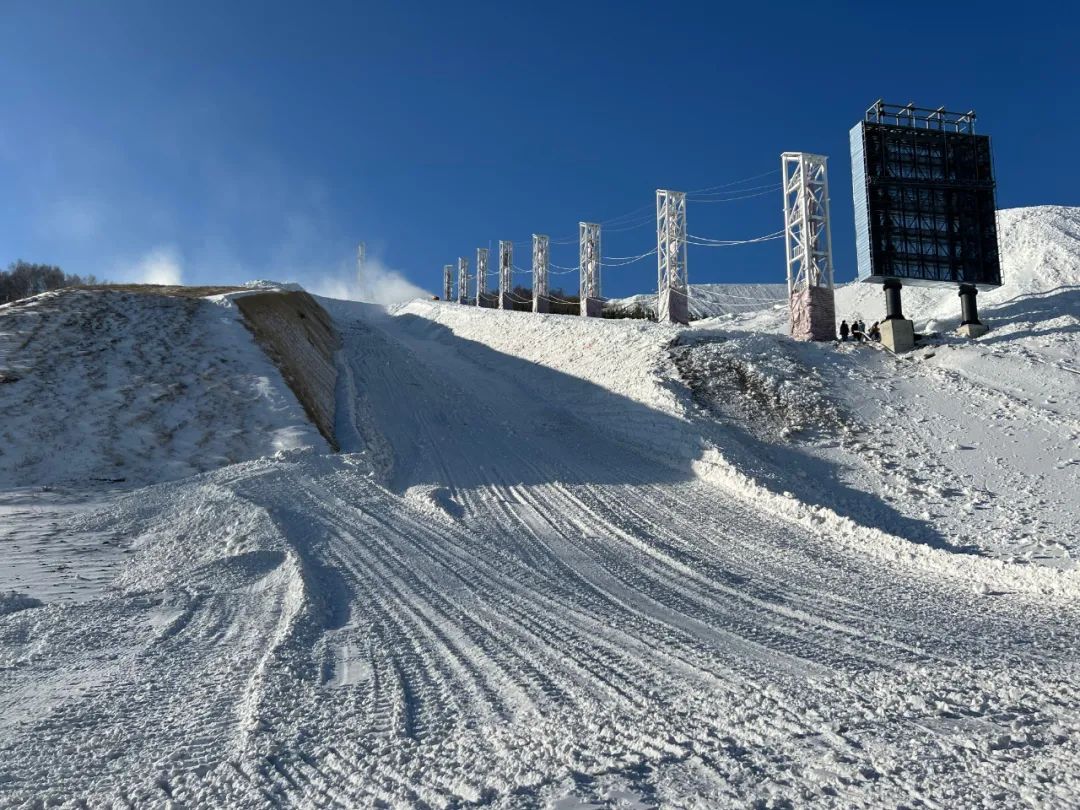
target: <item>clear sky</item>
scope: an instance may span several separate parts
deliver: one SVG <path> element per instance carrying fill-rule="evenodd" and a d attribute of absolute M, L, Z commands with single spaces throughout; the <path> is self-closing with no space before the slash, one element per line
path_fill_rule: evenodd
<path fill-rule="evenodd" d="M 357 241 L 419 286 L 438 292 L 443 264 L 505 238 L 519 241 L 516 264 L 527 267 L 530 233 L 576 238 L 578 220 L 607 220 L 641 208 L 638 228 L 604 230 L 604 255 L 639 255 L 656 245 L 650 212 L 658 186 L 690 191 L 773 172 L 784 149 L 828 154 L 837 280 L 855 277 L 848 130 L 875 100 L 978 111 L 978 130 L 993 135 L 1000 207 L 1080 203 L 1077 134 L 1080 129 L 1080 12 L 1070 3 L 558 3 L 98 2 L 0 1 L 0 265 L 21 258 L 115 279 L 142 277 L 163 266 L 189 283 L 239 282 L 264 277 L 318 285 L 351 274 Z M 731 187 L 753 189 L 726 201 L 689 202 L 689 232 L 714 239 L 750 239 L 783 227 L 776 173 Z M 782 242 L 689 250 L 690 282 L 784 281 Z M 605 294 L 621 295 L 655 288 L 655 258 L 604 273 Z M 576 244 L 554 244 L 552 262 L 576 265 Z"/>

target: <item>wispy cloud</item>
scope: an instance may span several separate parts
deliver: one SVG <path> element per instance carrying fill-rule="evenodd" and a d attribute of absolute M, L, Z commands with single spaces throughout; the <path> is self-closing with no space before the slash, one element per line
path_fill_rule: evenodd
<path fill-rule="evenodd" d="M 342 270 L 337 273 L 318 275 L 304 283 L 310 291 L 325 297 L 366 302 L 389 306 L 417 298 L 428 298 L 431 294 L 408 280 L 399 272 L 387 267 L 378 258 L 368 258 L 362 270 Z"/>
<path fill-rule="evenodd" d="M 165 246 L 155 248 L 133 263 L 120 266 L 114 274 L 110 276 L 110 280 L 145 284 L 166 285 L 178 285 L 183 283 L 183 275 L 179 256 L 174 248 Z"/>

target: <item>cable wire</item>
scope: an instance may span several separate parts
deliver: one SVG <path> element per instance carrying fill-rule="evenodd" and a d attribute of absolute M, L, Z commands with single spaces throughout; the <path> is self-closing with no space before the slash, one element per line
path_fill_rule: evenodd
<path fill-rule="evenodd" d="M 779 239 L 784 237 L 785 231 L 781 230 L 776 232 L 762 236 L 743 240 L 718 240 L 692 235 L 687 235 L 687 244 L 692 244 L 697 246 L 716 247 L 726 247 L 740 245 L 757 243 Z"/>
<path fill-rule="evenodd" d="M 740 195 L 749 192 L 759 191 L 763 189 L 772 190 L 778 190 L 782 187 L 783 183 L 771 183 L 761 185 L 743 188 L 707 193 L 703 193 L 699 195 L 687 195 L 687 200 L 696 200 L 700 201 L 709 198 L 724 198 L 733 195 Z"/>
<path fill-rule="evenodd" d="M 723 184 L 694 190 L 687 192 L 688 195 L 708 192 L 720 189 L 728 188 L 775 174 L 779 173 L 780 169 L 775 169 L 749 177 Z"/>
<path fill-rule="evenodd" d="M 759 197 L 773 194 L 780 190 L 781 186 L 777 185 L 773 189 L 737 197 L 709 199 L 698 199 L 689 201 L 696 204 L 729 202 Z"/>

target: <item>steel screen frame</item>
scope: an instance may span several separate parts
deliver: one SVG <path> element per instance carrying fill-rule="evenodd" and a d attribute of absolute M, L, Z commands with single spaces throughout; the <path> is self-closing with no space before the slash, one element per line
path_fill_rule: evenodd
<path fill-rule="evenodd" d="M 1002 285 L 996 223 L 995 186 L 990 138 L 973 132 L 973 112 L 951 122 L 943 110 L 923 111 L 910 106 L 900 109 L 893 123 L 881 120 L 885 105 L 878 104 L 868 112 L 868 118 L 855 126 L 850 134 L 859 280 L 877 284 L 893 279 L 909 285 L 938 286 L 961 284 L 989 290 Z"/>

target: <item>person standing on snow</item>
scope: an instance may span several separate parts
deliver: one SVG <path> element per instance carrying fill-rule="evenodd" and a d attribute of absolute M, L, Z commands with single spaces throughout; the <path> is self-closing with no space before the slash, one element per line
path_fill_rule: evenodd
<path fill-rule="evenodd" d="M 850 333 L 850 329 L 846 321 L 847 320 L 842 320 L 839 329 L 841 338 L 841 342 L 842 341 L 846 342 L 849 334 Z"/>

